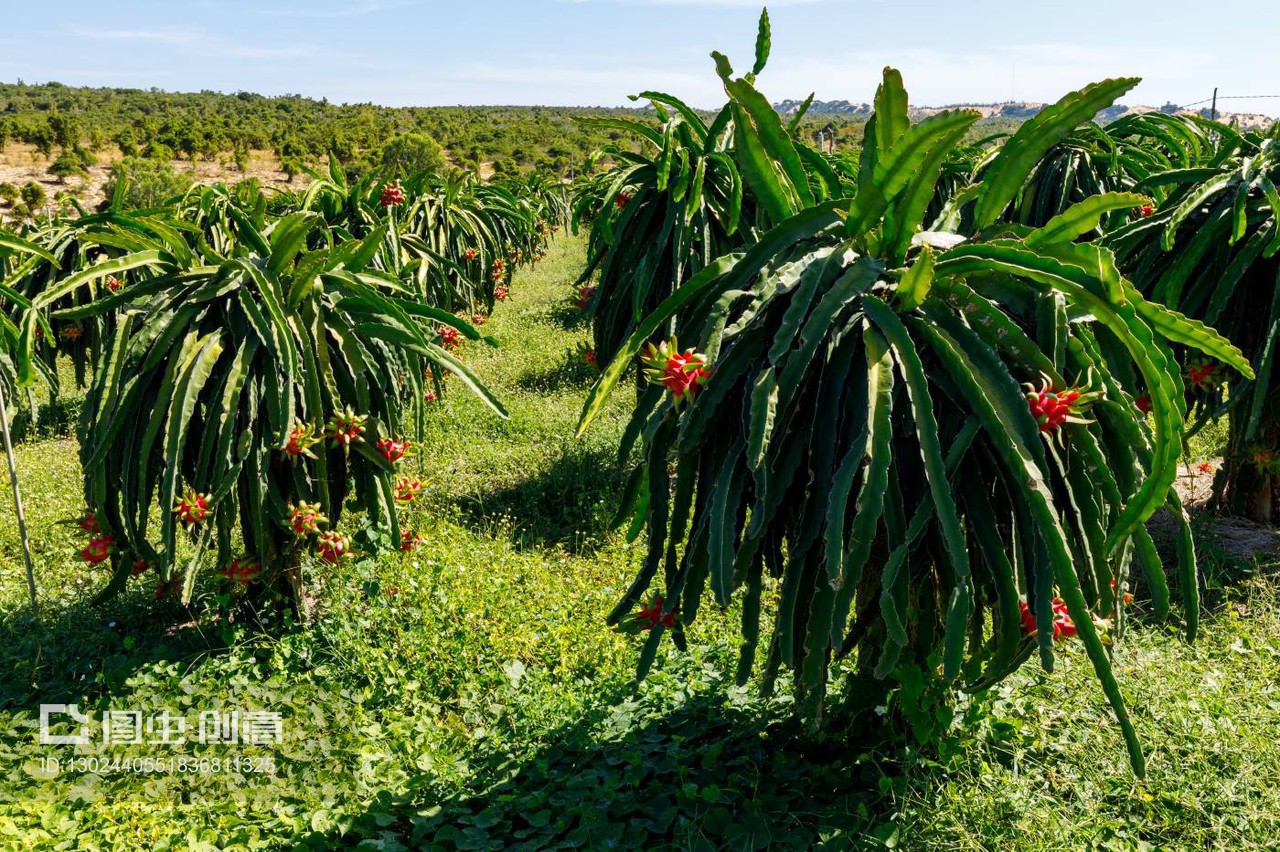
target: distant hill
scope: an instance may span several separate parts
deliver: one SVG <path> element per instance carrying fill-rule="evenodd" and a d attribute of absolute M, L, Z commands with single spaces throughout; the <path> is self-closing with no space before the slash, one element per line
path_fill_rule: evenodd
<path fill-rule="evenodd" d="M 984 119 L 1007 119 L 1015 121 L 1024 121 L 1037 115 L 1047 104 L 1039 102 L 1013 101 L 998 103 L 975 103 L 951 104 L 940 107 L 914 106 L 908 109 L 912 119 L 919 120 L 945 110 L 967 109 L 979 112 Z M 853 118 L 870 116 L 872 104 L 839 100 L 823 101 L 815 100 L 808 110 L 808 116 L 832 115 Z M 1160 111 L 1172 113 L 1208 115 L 1208 110 L 1184 110 L 1170 104 L 1157 108 L 1139 105 L 1131 106 L 1117 104 L 1099 113 L 1096 120 L 1107 122 L 1127 114 Z M 1236 121 L 1243 127 L 1265 127 L 1276 119 L 1261 114 L 1220 112 L 1218 118 L 1227 122 Z M 803 106 L 804 100 L 787 99 L 773 105 L 781 115 L 793 115 Z"/>

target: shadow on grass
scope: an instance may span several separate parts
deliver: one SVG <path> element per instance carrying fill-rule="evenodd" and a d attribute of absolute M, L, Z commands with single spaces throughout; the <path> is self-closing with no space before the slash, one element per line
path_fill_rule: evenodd
<path fill-rule="evenodd" d="M 129 692 L 125 682 L 135 671 L 160 661 L 192 661 L 227 647 L 217 631 L 211 633 L 196 611 L 175 602 L 157 602 L 142 591 L 131 591 L 97 606 L 87 597 L 53 610 L 46 600 L 38 618 L 27 606 L 0 613 L 0 709 L 37 711 L 39 703 L 65 703 Z"/>
<path fill-rule="evenodd" d="M 522 375 L 515 381 L 516 386 L 523 390 L 541 393 L 557 392 L 567 389 L 578 391 L 585 397 L 587 390 L 599 375 L 598 369 L 586 361 L 586 349 L 564 351 L 559 360 L 542 370 L 530 372 Z"/>
<path fill-rule="evenodd" d="M 577 307 L 573 301 L 566 300 L 549 306 L 546 312 L 547 322 L 560 328 L 567 330 L 582 328 L 590 329 L 590 314 L 586 311 Z"/>
<path fill-rule="evenodd" d="M 587 448 L 572 446 L 547 466 L 512 486 L 470 493 L 459 498 L 463 522 L 474 528 L 489 530 L 497 523 L 510 526 L 513 537 L 520 546 L 563 546 L 575 553 L 590 552 L 602 544 L 625 484 L 626 472 L 617 465 L 614 448 Z"/>
<path fill-rule="evenodd" d="M 83 397 L 77 396 L 68 398 L 59 398 L 51 403 L 47 402 L 40 404 L 37 418 L 33 419 L 29 407 L 25 405 L 15 411 L 10 424 L 11 438 L 15 443 L 70 437 L 74 437 L 83 402 Z"/>
<path fill-rule="evenodd" d="M 401 799 L 382 791 L 342 838 L 314 836 L 304 839 L 301 846 L 320 849 L 378 839 L 415 848 L 460 849 L 526 849 L 571 848 L 788 849 L 882 847 L 895 828 L 890 819 L 891 800 L 882 793 L 885 768 L 868 755 L 808 735 L 782 709 L 720 686 L 691 695 L 676 684 L 661 700 L 631 699 L 548 734 L 545 748 L 522 759 L 485 758 L 468 787 L 443 796 L 426 792 Z"/>

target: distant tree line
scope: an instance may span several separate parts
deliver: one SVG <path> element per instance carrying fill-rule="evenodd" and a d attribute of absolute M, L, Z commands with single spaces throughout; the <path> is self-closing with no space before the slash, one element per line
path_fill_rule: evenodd
<path fill-rule="evenodd" d="M 385 107 L 367 103 L 339 105 L 295 95 L 270 97 L 249 93 L 173 93 L 160 90 L 73 87 L 54 82 L 38 84 L 0 83 L 0 151 L 9 140 L 26 143 L 55 161 L 50 173 L 63 178 L 81 173 L 95 161 L 94 153 L 116 148 L 125 156 L 159 160 L 183 159 L 193 161 L 225 158 L 244 170 L 251 150 L 273 151 L 289 176 L 325 157 L 335 157 L 354 172 L 389 159 L 418 158 L 431 147 L 455 166 L 474 168 L 488 162 L 499 176 L 536 172 L 564 177 L 581 168 L 592 151 L 621 137 L 616 131 L 583 125 L 574 119 L 589 116 L 640 115 L 640 111 L 602 108 L 525 107 Z M 390 141 L 408 136 L 390 150 L 385 148 Z"/>

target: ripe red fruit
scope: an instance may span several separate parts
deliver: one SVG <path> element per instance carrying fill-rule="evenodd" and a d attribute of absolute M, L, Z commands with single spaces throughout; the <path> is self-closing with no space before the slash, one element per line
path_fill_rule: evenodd
<path fill-rule="evenodd" d="M 488 317 L 482 313 L 476 313 L 472 315 L 471 320 L 472 324 L 477 326 L 484 325 L 487 321 Z"/>
<path fill-rule="evenodd" d="M 494 295 L 494 299 L 499 302 L 506 301 L 509 296 L 509 288 L 504 285 L 495 288 Z"/>
<path fill-rule="evenodd" d="M 303 502 L 296 507 L 291 504 L 289 508 L 290 514 L 289 523 L 295 534 L 300 536 L 318 532 L 321 525 L 325 524 L 329 521 L 320 511 L 320 505 Z"/>
<path fill-rule="evenodd" d="M 462 335 L 455 327 L 448 325 L 440 325 L 437 330 L 439 336 L 443 347 L 448 350 L 456 350 L 461 346 L 462 340 Z"/>
<path fill-rule="evenodd" d="M 379 453 L 390 462 L 394 464 L 404 458 L 411 448 L 411 442 L 407 439 L 397 441 L 389 438 L 380 440 L 375 445 Z"/>
<path fill-rule="evenodd" d="M 1102 395 L 1101 392 L 1082 393 L 1078 388 L 1069 388 L 1059 391 L 1054 390 L 1050 381 L 1046 379 L 1039 390 L 1028 383 L 1026 395 L 1030 411 L 1041 433 L 1048 434 L 1055 433 L 1065 422 L 1080 423 L 1089 423 L 1079 416 L 1085 410 L 1086 406 Z"/>
<path fill-rule="evenodd" d="M 1053 637 L 1055 641 L 1065 638 L 1071 638 L 1077 636 L 1077 628 L 1074 624 L 1068 612 L 1064 601 L 1056 597 L 1051 603 L 1052 611 L 1054 616 L 1053 627 Z M 1037 622 L 1025 600 L 1019 600 L 1023 630 L 1028 634 L 1035 634 L 1037 627 Z"/>
<path fill-rule="evenodd" d="M 401 477 L 397 481 L 394 487 L 394 499 L 398 502 L 407 504 L 413 502 L 424 490 L 425 484 L 418 480 L 407 477 Z"/>
<path fill-rule="evenodd" d="M 412 552 L 417 550 L 422 544 L 424 539 L 419 533 L 407 529 L 401 531 L 401 546 L 400 548 L 402 552 Z"/>
<path fill-rule="evenodd" d="M 431 403 L 437 401 L 438 397 L 437 393 L 433 390 L 427 390 L 424 394 L 424 398 L 426 402 Z"/>
<path fill-rule="evenodd" d="M 139 576 L 152 568 L 151 563 L 144 559 L 139 558 L 132 561 L 131 572 L 132 576 Z"/>
<path fill-rule="evenodd" d="M 83 517 L 76 522 L 78 527 L 94 536 L 98 535 L 101 531 L 100 524 L 93 511 L 87 511 Z"/>
<path fill-rule="evenodd" d="M 112 551 L 114 541 L 111 536 L 102 536 L 91 539 L 87 546 L 81 550 L 81 556 L 88 564 L 98 564 L 108 559 Z"/>
<path fill-rule="evenodd" d="M 659 624 L 667 628 L 674 628 L 676 619 L 674 611 L 663 615 L 664 600 L 663 596 L 656 596 L 650 606 L 646 607 L 642 604 L 637 616 L 641 629 L 646 630 L 651 630 Z"/>
<path fill-rule="evenodd" d="M 360 440 L 367 420 L 367 416 L 354 414 L 350 409 L 346 409 L 342 413 L 334 415 L 325 426 L 326 434 L 336 445 L 346 447 L 355 442 Z"/>
<path fill-rule="evenodd" d="M 350 540 L 342 534 L 334 531 L 329 531 L 321 534 L 317 542 L 317 554 L 324 561 L 335 565 L 341 558 L 350 555 Z"/>
<path fill-rule="evenodd" d="M 324 439 L 314 434 L 309 424 L 301 424 L 294 427 L 290 432 L 283 452 L 295 459 L 305 455 L 311 458 L 316 458 L 310 448 Z"/>
<path fill-rule="evenodd" d="M 615 203 L 618 208 L 622 209 L 626 207 L 632 198 L 631 194 L 626 192 L 619 192 L 615 198 Z"/>
<path fill-rule="evenodd" d="M 235 558 L 218 572 L 225 578 L 232 581 L 246 584 L 256 579 L 261 574 L 261 567 L 259 561 L 254 556 L 245 555 Z"/>
<path fill-rule="evenodd" d="M 579 297 L 575 304 L 580 309 L 585 309 L 591 300 L 595 295 L 597 291 L 597 287 L 593 285 L 582 285 L 579 290 Z"/>
<path fill-rule="evenodd" d="M 1155 211 L 1154 207 L 1148 204 L 1144 204 L 1136 208 L 1137 215 L 1142 218 L 1147 218 L 1153 215 Z"/>
<path fill-rule="evenodd" d="M 1121 595 L 1121 599 L 1124 604 L 1130 604 L 1133 600 L 1133 595 L 1126 591 Z M 1113 594 L 1116 592 L 1117 584 L 1115 579 L 1111 579 L 1110 583 Z"/>
<path fill-rule="evenodd" d="M 1214 466 L 1210 463 L 1206 461 L 1198 464 L 1197 468 L 1200 473 L 1212 473 L 1214 470 Z"/>
<path fill-rule="evenodd" d="M 1185 376 L 1195 389 L 1202 390 L 1209 390 L 1216 386 L 1220 379 L 1219 365 L 1215 362 L 1204 360 L 1191 361 L 1187 366 Z"/>
<path fill-rule="evenodd" d="M 402 189 L 398 183 L 394 183 L 383 188 L 380 194 L 380 203 L 384 208 L 402 204 L 405 200 L 405 195 Z"/>
<path fill-rule="evenodd" d="M 587 364 L 593 367 L 599 366 L 598 365 L 596 354 L 594 349 L 588 349 L 584 355 L 584 359 Z"/>
<path fill-rule="evenodd" d="M 671 392 L 677 405 L 686 400 L 691 400 L 711 376 L 705 365 L 705 356 L 690 349 L 680 352 L 677 339 L 654 346 L 651 342 L 642 361 L 645 367 L 645 374 L 650 383 L 661 384 Z"/>
<path fill-rule="evenodd" d="M 113 293 L 121 290 L 124 286 L 123 282 L 119 279 L 115 277 L 111 277 L 106 282 L 106 288 Z"/>
<path fill-rule="evenodd" d="M 211 513 L 210 505 L 212 500 L 212 495 L 198 493 L 189 485 L 186 490 L 175 506 L 174 511 L 182 522 L 188 525 L 198 525 L 207 519 Z"/>
<path fill-rule="evenodd" d="M 1135 407 L 1144 414 L 1149 414 L 1152 410 L 1152 403 L 1149 395 L 1144 394 L 1135 399 Z"/>
<path fill-rule="evenodd" d="M 478 254 L 477 250 L 473 247 L 468 247 L 463 254 L 463 259 L 468 262 L 473 261 L 477 258 Z"/>

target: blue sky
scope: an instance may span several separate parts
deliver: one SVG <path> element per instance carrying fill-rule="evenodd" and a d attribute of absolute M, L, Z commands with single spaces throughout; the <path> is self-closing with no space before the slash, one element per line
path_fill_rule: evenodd
<path fill-rule="evenodd" d="M 759 0 L 216 0 L 53 0 L 45 3 L 8 3 L 0 36 L 0 79 L 169 89 L 298 93 L 343 102 L 424 105 L 493 103 L 607 105 L 626 104 L 626 95 L 648 88 L 663 89 L 705 107 L 723 102 L 707 53 L 714 48 L 727 52 L 742 70 L 749 65 Z M 1280 25 L 1280 3 L 1219 0 L 1210 5 L 1138 0 L 1057 2 L 994 0 L 784 0 L 770 4 L 774 33 L 773 57 L 759 84 L 772 99 L 801 98 L 814 89 L 820 99 L 868 100 L 885 63 L 901 68 L 914 104 L 1055 99 L 1067 90 L 1106 76 L 1137 75 L 1145 79 L 1127 102 L 1160 105 L 1170 100 L 1182 104 L 1207 98 L 1216 84 L 1224 95 L 1280 94 L 1280 63 L 1272 46 Z M 1280 99 L 1222 101 L 1227 109 L 1280 114 Z"/>

